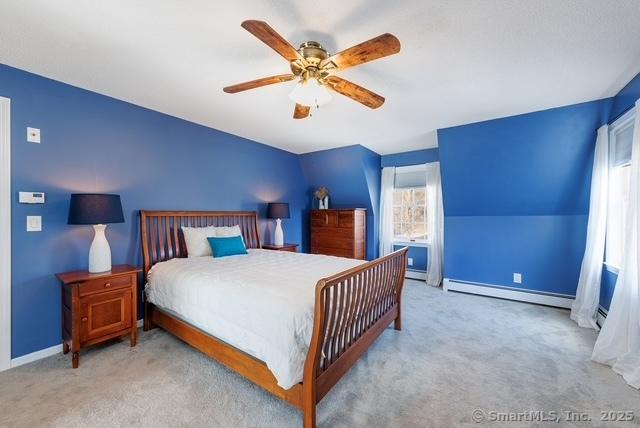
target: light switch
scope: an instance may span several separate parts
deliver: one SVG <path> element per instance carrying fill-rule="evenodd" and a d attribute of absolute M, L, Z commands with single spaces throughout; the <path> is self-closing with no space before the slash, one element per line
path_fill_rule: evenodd
<path fill-rule="evenodd" d="M 408 266 L 413 266 L 413 258 L 408 258 L 407 261 Z"/>
<path fill-rule="evenodd" d="M 41 143 L 40 129 L 36 128 L 28 127 L 27 130 L 27 141 L 33 143 Z"/>
<path fill-rule="evenodd" d="M 41 216 L 27 216 L 26 228 L 27 232 L 38 232 L 42 230 L 42 221 Z"/>
<path fill-rule="evenodd" d="M 519 284 L 523 283 L 522 282 L 522 274 L 520 273 L 514 273 L 513 276 L 513 282 Z"/>

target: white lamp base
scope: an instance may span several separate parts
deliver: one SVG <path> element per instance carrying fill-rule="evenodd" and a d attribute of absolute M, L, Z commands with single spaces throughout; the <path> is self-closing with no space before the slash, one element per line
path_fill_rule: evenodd
<path fill-rule="evenodd" d="M 284 243 L 284 239 L 283 230 L 281 224 L 281 219 L 276 219 L 276 228 L 274 234 L 274 244 L 278 246 L 282 246 Z"/>
<path fill-rule="evenodd" d="M 105 233 L 106 225 L 99 224 L 93 226 L 95 233 L 95 235 L 89 251 L 89 273 L 97 273 L 110 271 L 112 266 L 111 259 L 111 254 L 110 247 L 106 238 Z"/>

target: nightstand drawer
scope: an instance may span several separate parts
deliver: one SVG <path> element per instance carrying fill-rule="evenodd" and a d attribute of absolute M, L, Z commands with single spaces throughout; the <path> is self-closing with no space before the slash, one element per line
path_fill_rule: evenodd
<path fill-rule="evenodd" d="M 127 329 L 132 326 L 131 305 L 131 290 L 117 290 L 112 292 L 98 294 L 82 298 L 80 304 L 81 325 L 80 330 L 80 340 L 83 342 Z"/>
<path fill-rule="evenodd" d="M 84 296 L 96 293 L 131 287 L 132 283 L 132 276 L 128 275 L 120 276 L 101 279 L 90 280 L 79 285 L 79 292 L 80 296 Z"/>

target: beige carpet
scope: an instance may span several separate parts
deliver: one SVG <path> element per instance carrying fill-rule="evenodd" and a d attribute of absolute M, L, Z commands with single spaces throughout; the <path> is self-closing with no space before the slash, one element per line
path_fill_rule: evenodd
<path fill-rule="evenodd" d="M 478 426 L 473 419 L 473 409 L 482 409 L 486 426 L 540 426 L 538 422 L 488 422 L 493 412 L 556 411 L 563 419 L 562 411 L 587 413 L 592 422 L 547 422 L 545 426 L 610 426 L 600 420 L 600 411 L 630 410 L 635 412 L 635 421 L 618 423 L 620 427 L 640 426 L 640 392 L 627 386 L 623 380 L 608 368 L 588 361 L 596 333 L 576 326 L 569 320 L 567 311 L 520 303 L 454 293 L 445 293 L 408 280 L 405 295 L 403 332 L 388 330 L 318 406 L 319 427 L 437 427 Z M 127 341 L 105 345 L 83 352 L 79 370 L 70 369 L 70 358 L 58 355 L 0 374 L 0 427 L 82 426 L 211 427 L 296 427 L 301 425 L 301 415 L 294 409 L 158 329 L 148 333 L 141 333 L 138 347 L 130 349 Z"/>

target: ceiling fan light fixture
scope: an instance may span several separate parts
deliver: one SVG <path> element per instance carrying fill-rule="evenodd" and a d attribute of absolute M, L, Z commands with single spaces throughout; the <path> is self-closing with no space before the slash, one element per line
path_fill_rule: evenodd
<path fill-rule="evenodd" d="M 298 79 L 298 82 L 288 97 L 296 103 L 293 113 L 293 119 L 303 119 L 311 116 L 311 109 L 325 104 L 331 101 L 333 91 L 372 109 L 379 108 L 386 101 L 383 97 L 363 87 L 334 75 L 337 72 L 395 54 L 401 50 L 400 42 L 393 34 L 385 33 L 332 55 L 316 41 L 305 41 L 297 50 L 267 23 L 259 20 L 246 20 L 240 25 L 246 30 L 275 51 L 290 64 L 291 73 L 271 76 L 257 79 L 225 87 L 222 91 L 232 94 L 248 90 Z"/>
<path fill-rule="evenodd" d="M 318 81 L 314 76 L 305 80 L 302 80 L 297 83 L 291 93 L 289 94 L 289 98 L 298 104 L 311 107 L 318 107 L 326 104 L 331 101 L 332 97 L 327 88 Z"/>

